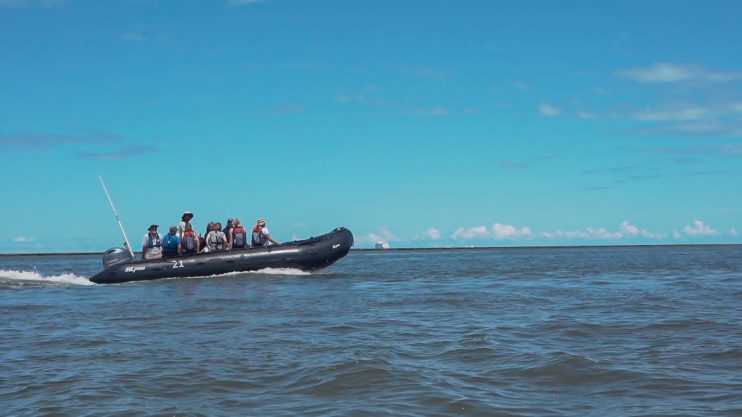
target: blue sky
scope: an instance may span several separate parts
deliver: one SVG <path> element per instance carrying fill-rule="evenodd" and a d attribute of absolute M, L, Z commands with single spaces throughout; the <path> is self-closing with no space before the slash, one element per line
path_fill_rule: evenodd
<path fill-rule="evenodd" d="M 138 242 L 149 223 L 175 224 L 184 209 L 196 212 L 194 223 L 200 231 L 208 221 L 238 216 L 248 225 L 265 216 L 275 237 L 284 241 L 323 233 L 343 224 L 354 232 L 359 248 L 387 239 L 394 246 L 576 245 L 656 243 L 742 243 L 742 219 L 742 27 L 742 3 L 734 1 L 577 2 L 407 1 L 155 1 L 0 0 L 0 196 L 0 252 L 103 250 L 122 241 L 96 176 L 104 175 L 131 238 Z"/>

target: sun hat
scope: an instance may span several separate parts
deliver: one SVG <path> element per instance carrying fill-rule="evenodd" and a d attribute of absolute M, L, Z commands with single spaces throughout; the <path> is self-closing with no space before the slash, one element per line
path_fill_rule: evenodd
<path fill-rule="evenodd" d="M 264 225 L 266 222 L 264 218 L 260 218 L 257 220 L 257 224 L 260 225 Z"/>
<path fill-rule="evenodd" d="M 151 224 L 153 225 L 150 225 L 149 230 L 153 229 L 154 228 L 158 228 L 159 226 L 155 224 Z"/>

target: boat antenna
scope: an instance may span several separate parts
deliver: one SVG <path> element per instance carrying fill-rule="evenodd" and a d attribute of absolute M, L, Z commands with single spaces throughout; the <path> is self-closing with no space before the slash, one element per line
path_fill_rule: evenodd
<path fill-rule="evenodd" d="M 99 179 L 109 202 L 114 213 L 116 219 L 123 235 L 125 240 L 125 245 L 129 252 L 132 258 L 135 258 L 132 250 L 126 233 L 117 211 L 104 182 L 102 176 L 99 175 Z"/>

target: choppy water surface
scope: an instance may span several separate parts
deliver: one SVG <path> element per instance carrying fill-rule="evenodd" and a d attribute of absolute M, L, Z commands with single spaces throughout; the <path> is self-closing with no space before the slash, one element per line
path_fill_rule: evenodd
<path fill-rule="evenodd" d="M 742 415 L 742 246 L 686 247 L 486 250 L 421 252 L 355 252 L 321 274 L 301 275 L 288 271 L 271 271 L 203 279 L 176 279 L 117 285 L 83 285 L 99 268 L 99 257 L 0 257 L 0 414 L 9 416 L 176 415 L 231 416 L 239 415 L 370 416 L 395 415 L 415 416 L 674 415 L 703 416 Z"/>

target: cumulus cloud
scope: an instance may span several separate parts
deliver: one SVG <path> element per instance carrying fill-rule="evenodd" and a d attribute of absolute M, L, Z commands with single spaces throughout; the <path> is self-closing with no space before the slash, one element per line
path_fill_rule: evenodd
<path fill-rule="evenodd" d="M 389 241 L 398 241 L 401 239 L 397 235 L 390 230 L 387 226 L 383 226 L 376 232 L 367 233 L 366 237 L 370 242 Z"/>
<path fill-rule="evenodd" d="M 715 236 L 720 235 L 718 231 L 705 224 L 702 220 L 694 220 L 692 225 L 686 225 L 683 229 L 683 233 L 689 236 Z"/>
<path fill-rule="evenodd" d="M 511 225 L 495 223 L 492 228 L 492 235 L 494 239 L 510 239 L 525 236 L 532 236 L 531 230 L 527 227 L 517 228 Z"/>
<path fill-rule="evenodd" d="M 729 234 L 732 236 L 737 236 L 738 234 L 737 230 L 735 229 L 737 228 L 732 228 L 729 230 Z"/>
<path fill-rule="evenodd" d="M 561 110 L 558 108 L 554 106 L 549 105 L 545 103 L 541 103 L 539 107 L 539 111 L 541 115 L 546 116 L 556 116 L 560 114 Z"/>
<path fill-rule="evenodd" d="M 639 236 L 649 238 L 660 238 L 664 236 L 655 234 L 631 224 L 626 220 L 621 223 L 620 228 L 620 232 L 622 235 L 622 237 L 637 237 Z"/>
<path fill-rule="evenodd" d="M 440 239 L 441 235 L 441 233 L 439 229 L 435 228 L 429 228 L 425 233 L 426 236 L 431 239 L 436 240 Z"/>
<path fill-rule="evenodd" d="M 605 228 L 588 227 L 583 230 L 560 230 L 543 232 L 540 236 L 547 239 L 556 239 L 571 240 L 575 239 L 596 240 L 617 240 L 640 237 L 655 239 L 667 238 L 667 234 L 653 233 L 638 227 L 625 220 L 620 225 L 618 231 L 611 231 Z"/>
<path fill-rule="evenodd" d="M 618 75 L 636 82 L 650 84 L 675 83 L 689 81 L 724 82 L 742 78 L 742 73 L 736 72 L 713 71 L 697 65 L 683 65 L 668 63 L 656 63 L 648 67 L 642 67 L 620 70 L 617 73 Z"/>
<path fill-rule="evenodd" d="M 18 236 L 14 238 L 13 237 L 13 242 L 20 243 L 34 242 L 36 239 L 30 237 L 24 236 Z"/>
<path fill-rule="evenodd" d="M 467 228 L 460 227 L 455 231 L 451 237 L 455 240 L 462 239 L 492 239 L 499 240 L 512 239 L 522 237 L 528 237 L 532 235 L 530 228 L 526 227 L 519 228 L 511 225 L 496 223 L 489 229 L 485 225 Z"/>
<path fill-rule="evenodd" d="M 474 239 L 478 238 L 481 239 L 485 238 L 489 236 L 489 232 L 486 226 L 479 226 L 475 227 L 465 228 L 461 227 L 457 228 L 451 237 L 455 240 L 462 239 Z"/>

